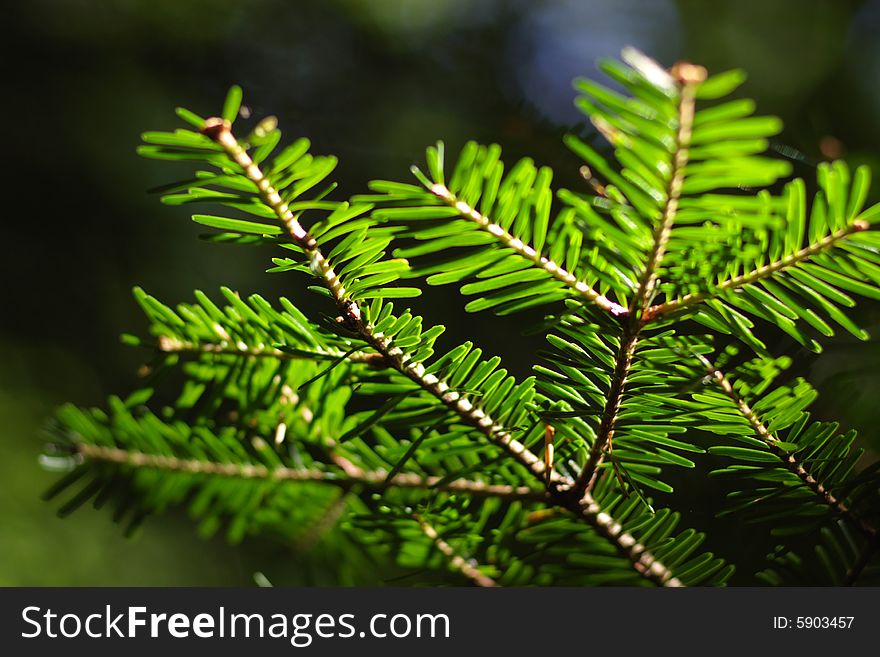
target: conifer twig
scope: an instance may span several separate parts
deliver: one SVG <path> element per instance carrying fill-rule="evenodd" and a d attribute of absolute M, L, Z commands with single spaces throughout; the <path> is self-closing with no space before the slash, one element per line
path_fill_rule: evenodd
<path fill-rule="evenodd" d="M 732 291 L 770 277 L 779 272 L 795 266 L 833 247 L 839 242 L 856 233 L 868 230 L 870 226 L 867 221 L 859 219 L 845 227 L 790 255 L 746 273 L 724 281 L 712 290 L 692 293 L 648 308 L 643 315 L 644 321 L 653 321 L 661 316 L 693 306 L 709 298 L 713 298 L 726 291 Z"/>
<path fill-rule="evenodd" d="M 356 467 L 344 468 L 343 474 L 312 468 L 267 467 L 261 464 L 226 463 L 200 459 L 189 459 L 82 443 L 77 443 L 77 453 L 87 460 L 109 462 L 134 467 L 244 479 L 325 483 L 345 488 L 360 485 L 373 490 L 396 488 L 434 490 L 471 495 L 477 497 L 493 497 L 524 502 L 547 501 L 548 497 L 546 491 L 527 487 L 485 483 L 478 481 L 463 479 L 447 481 L 438 476 L 424 476 L 413 473 L 400 473 L 389 479 L 385 470 L 364 470 Z"/>
<path fill-rule="evenodd" d="M 778 446 L 780 439 L 770 431 L 750 406 L 736 391 L 727 376 L 701 355 L 697 355 L 706 368 L 711 378 L 735 405 L 740 413 L 749 423 L 759 437 L 773 454 L 778 457 L 784 467 L 797 476 L 805 486 L 815 493 L 815 495 L 838 514 L 855 525 L 870 542 L 877 538 L 877 529 L 864 519 L 856 516 L 844 500 L 838 497 L 821 482 L 816 479 L 793 454 L 787 452 Z"/>
<path fill-rule="evenodd" d="M 645 311 L 643 307 L 653 296 L 661 265 L 675 221 L 684 184 L 696 107 L 696 92 L 699 85 L 706 79 L 707 73 L 705 68 L 681 61 L 672 68 L 671 73 L 680 86 L 680 96 L 678 107 L 678 124 L 675 149 L 672 162 L 672 170 L 666 192 L 666 199 L 662 212 L 661 218 L 654 231 L 652 251 L 649 256 L 636 294 L 630 308 L 632 313 Z"/>
<path fill-rule="evenodd" d="M 678 126 L 672 168 L 661 218 L 654 230 L 652 250 L 647 259 L 638 289 L 631 302 L 621 335 L 619 348 L 615 358 L 615 366 L 597 434 L 590 451 L 587 461 L 578 476 L 572 489 L 572 495 L 577 496 L 593 489 L 596 484 L 600 467 L 607 453 L 611 451 L 617 418 L 624 396 L 627 379 L 641 331 L 646 322 L 644 313 L 654 293 L 660 268 L 675 220 L 683 187 L 694 120 L 697 88 L 706 77 L 706 70 L 702 67 L 681 61 L 671 69 L 672 78 L 678 83 L 680 91 L 678 107 Z"/>
<path fill-rule="evenodd" d="M 436 183 L 430 187 L 431 193 L 458 211 L 461 216 L 471 220 L 484 230 L 497 238 L 505 246 L 538 266 L 573 290 L 579 295 L 614 316 L 622 316 L 628 313 L 626 308 L 610 300 L 555 262 L 537 252 L 533 247 L 512 235 L 501 226 L 493 222 L 477 210 L 458 198 L 443 184 Z"/>

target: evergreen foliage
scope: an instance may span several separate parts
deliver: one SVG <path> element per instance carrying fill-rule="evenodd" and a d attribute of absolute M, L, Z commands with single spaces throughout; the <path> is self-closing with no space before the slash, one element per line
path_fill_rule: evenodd
<path fill-rule="evenodd" d="M 811 419 L 808 408 L 817 395 L 805 380 L 785 381 L 789 359 L 771 355 L 759 335 L 778 329 L 814 352 L 839 327 L 864 340 L 868 336 L 847 314 L 857 297 L 880 298 L 879 205 L 867 207 L 869 171 L 839 162 L 819 165 L 816 194 L 790 175 L 789 163 L 764 154 L 782 125 L 776 117 L 755 116 L 752 100 L 729 97 L 745 79 L 741 70 L 708 76 L 702 67 L 680 62 L 669 70 L 629 48 L 620 60 L 600 63 L 613 86 L 578 79 L 578 105 L 614 153 L 572 134 L 564 141 L 583 161 L 584 189 L 553 189 L 553 171 L 526 158 L 507 167 L 498 146 L 468 143 L 451 163 L 442 143 L 429 147 L 411 182 L 373 181 L 369 192 L 346 201 L 330 200 L 335 157 L 313 155 L 304 137 L 283 148 L 275 119 L 263 119 L 247 134 L 237 135 L 241 90 L 232 88 L 218 117 L 205 119 L 179 108 L 187 128 L 143 134 L 142 156 L 196 162 L 193 178 L 163 188 L 163 203 L 207 205 L 215 214 L 194 214 L 215 241 L 276 246 L 273 271 L 305 273 L 333 315 L 307 318 L 291 300 L 241 296 L 229 289 L 170 307 L 139 289 L 134 294 L 152 326 L 148 337 L 125 336 L 126 342 L 154 352 L 148 386 L 99 410 L 64 406 L 56 417 L 51 455 L 70 467 L 49 495 L 63 495 L 62 515 L 88 502 L 113 504 L 115 516 L 133 528 L 147 515 L 186 504 L 205 536 L 222 530 L 233 542 L 258 533 L 337 554 L 340 582 L 358 582 L 359 570 L 394 561 L 408 570 L 445 572 L 451 582 L 483 585 L 722 585 L 731 577 L 737 555 L 705 552 L 703 533 L 681 527 L 681 514 L 666 507 L 672 468 L 706 468 L 730 490 L 723 517 L 770 527 L 781 543 L 757 578 L 766 583 L 876 583 L 880 480 L 877 464 L 864 465 L 854 432 Z M 472 343 L 438 349 L 442 326 L 429 326 L 401 300 L 419 296 L 421 283 L 459 286 L 468 311 L 494 311 L 500 331 L 513 330 L 505 316 L 536 307 L 544 313 L 547 350 L 537 355 L 532 377 L 517 381 L 495 357 Z M 815 545 L 803 551 L 804 537 L 816 537 Z"/>

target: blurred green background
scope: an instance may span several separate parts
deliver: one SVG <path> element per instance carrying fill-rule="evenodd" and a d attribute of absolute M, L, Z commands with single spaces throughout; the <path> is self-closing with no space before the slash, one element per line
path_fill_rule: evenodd
<path fill-rule="evenodd" d="M 4 4 L 4 195 L 0 337 L 0 585 L 248 585 L 260 569 L 276 584 L 331 584 L 325 571 L 279 547 L 251 541 L 240 548 L 198 538 L 183 514 L 152 518 L 134 539 L 124 539 L 105 512 L 82 511 L 64 521 L 39 496 L 55 476 L 38 468 L 42 423 L 59 402 L 99 405 L 109 393 L 128 393 L 137 383 L 135 372 L 144 355 L 119 345 L 118 334 L 145 329 L 129 291 L 136 283 L 167 302 L 190 299 L 193 288 L 216 290 L 222 283 L 244 292 L 300 297 L 301 281 L 262 272 L 270 265 L 267 251 L 198 242 L 199 229 L 177 208 L 164 207 L 144 191 L 174 178 L 173 170 L 134 156 L 140 131 L 174 127 L 173 107 L 181 104 L 203 114 L 216 112 L 230 83 L 240 83 L 254 115 L 277 114 L 288 136 L 310 136 L 316 151 L 340 156 L 338 199 L 363 190 L 371 177 L 407 180 L 409 164 L 420 159 L 423 147 L 442 137 L 454 151 L 468 138 L 501 143 L 509 161 L 526 153 L 555 168 L 559 180 L 576 185 L 577 160 L 559 142 L 566 130 L 585 128 L 572 103 L 571 78 L 595 74 L 594 61 L 633 44 L 668 65 L 681 58 L 703 63 L 713 72 L 741 66 L 751 75 L 742 92 L 757 99 L 762 112 L 779 114 L 788 126 L 773 147 L 796 160 L 796 172 L 809 178 L 817 162 L 836 155 L 880 169 L 880 1 L 768 0 L 759 3 L 728 0 L 189 0 L 32 0 Z M 840 336 L 816 359 L 769 333 L 778 351 L 795 355 L 797 374 L 806 374 L 824 392 L 815 414 L 861 430 L 867 448 L 878 449 L 880 342 L 858 343 Z M 538 342 L 485 314 L 466 318 L 448 288 L 415 305 L 431 320 L 449 325 L 449 341 L 472 338 L 501 353 L 514 373 L 525 373 Z M 703 480 L 680 479 L 676 496 L 692 524 L 708 527 L 719 500 L 705 492 Z M 709 547 L 720 553 L 743 549 L 734 530 L 711 533 Z M 879 305 L 865 304 L 857 311 L 864 326 L 880 337 Z M 759 542 L 752 550 L 756 559 L 767 549 Z"/>

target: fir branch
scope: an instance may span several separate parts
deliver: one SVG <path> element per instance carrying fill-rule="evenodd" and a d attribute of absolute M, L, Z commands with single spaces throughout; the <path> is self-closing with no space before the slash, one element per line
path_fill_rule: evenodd
<path fill-rule="evenodd" d="M 202 132 L 223 148 L 227 156 L 243 169 L 248 179 L 257 186 L 262 199 L 267 206 L 272 209 L 295 243 L 306 252 L 312 272 L 322 278 L 341 310 L 346 310 L 347 304 L 351 304 L 360 318 L 360 312 L 357 306 L 348 301 L 346 291 L 337 275 L 318 247 L 317 243 L 302 226 L 288 204 L 281 198 L 280 194 L 232 133 L 230 121 L 215 116 L 206 120 Z"/>
<path fill-rule="evenodd" d="M 323 255 L 315 240 L 304 229 L 268 179 L 232 134 L 229 122 L 220 118 L 210 118 L 205 123 L 204 133 L 223 147 L 229 157 L 242 167 L 251 181 L 256 184 L 264 201 L 274 212 L 287 229 L 292 239 L 306 252 L 313 273 L 320 277 L 343 312 L 343 317 L 362 338 L 387 360 L 389 366 L 405 375 L 438 399 L 497 444 L 503 447 L 522 462 L 538 476 L 542 477 L 543 463 L 523 445 L 514 439 L 511 434 L 457 392 L 450 390 L 448 385 L 433 375 L 426 373 L 423 364 L 410 361 L 402 350 L 393 345 L 391 341 L 362 320 L 362 313 L 357 303 L 347 298 L 346 292 L 329 263 Z"/>
<path fill-rule="evenodd" d="M 435 547 L 453 570 L 481 586 L 497 586 L 468 555 L 493 564 L 510 584 L 559 581 L 557 557 L 597 584 L 641 577 L 659 586 L 725 582 L 733 570 L 709 552 L 692 557 L 704 535 L 690 530 L 671 536 L 681 517 L 669 509 L 654 510 L 637 485 L 672 490 L 655 475 L 664 464 L 695 465 L 672 451 L 705 451 L 685 436 L 689 426 L 733 437 L 754 449 L 718 445 L 707 451 L 746 461 L 712 473 L 753 478 L 763 483 L 729 494 L 738 506 L 795 531 L 823 522 L 815 554 L 837 583 L 856 584 L 880 548 L 875 516 L 876 468 L 852 475 L 862 451 L 851 449 L 856 432 L 839 435 L 835 423 L 810 422 L 802 386 L 778 389 L 751 407 L 744 397 L 762 394 L 775 374 L 775 362 L 758 368 L 765 381 L 749 393 L 699 354 L 711 352 L 702 336 L 691 336 L 702 365 L 682 362 L 680 351 L 653 342 L 645 328 L 706 301 L 693 318 L 758 348 L 749 315 L 775 323 L 802 344 L 819 346 L 795 324 L 800 319 L 825 336 L 834 332 L 814 306 L 859 338 L 867 335 L 848 318 L 849 292 L 880 299 L 879 239 L 866 231 L 880 207 L 864 210 L 871 172 L 839 162 L 818 166 L 819 191 L 808 216 L 804 181 L 793 180 L 783 195 L 722 193 L 723 189 L 767 187 L 791 172 L 787 163 L 760 156 L 782 123 L 774 117 L 754 117 L 751 100 L 723 102 L 696 113 L 696 101 L 726 97 L 743 79 L 738 71 L 707 78 L 706 69 L 682 61 L 667 71 L 640 53 L 626 48 L 623 66 L 607 61 L 600 66 L 630 93 L 626 96 L 583 80 L 578 105 L 615 149 L 616 166 L 572 135 L 566 141 L 589 165 L 584 175 L 602 199 L 558 191 L 564 207 L 552 218 L 552 171 L 525 158 L 505 174 L 499 147 L 467 143 L 450 178 L 445 180 L 442 143 L 427 150 L 430 178 L 414 170 L 422 185 L 373 181 L 374 195 L 337 203 L 304 195 L 327 178 L 337 158 L 310 155 L 308 139 L 299 139 L 268 160 L 281 139 L 274 118 L 266 119 L 241 143 L 231 131 L 242 90 L 232 87 L 220 117 L 206 120 L 180 109 L 181 117 L 200 131 L 145 132 L 143 156 L 201 161 L 220 169 L 168 187 L 162 201 L 175 204 L 205 201 L 252 214 L 253 220 L 198 214 L 192 219 L 221 232 L 219 240 L 258 244 L 280 241 L 298 255 L 273 259 L 276 271 L 311 271 L 337 307 L 339 328 L 325 331 L 284 298 L 282 313 L 256 294 L 245 300 L 224 287 L 229 306 L 221 310 L 198 291 L 198 304 L 171 308 L 138 290 L 136 296 L 150 319 L 156 359 L 167 365 L 187 358 L 180 416 L 171 424 L 144 410 L 152 389 L 109 400 L 109 413 L 67 407 L 59 416 L 65 465 L 77 465 L 50 494 L 78 487 L 61 512 L 111 493 L 118 470 L 144 488 L 144 506 L 120 505 L 142 514 L 195 495 L 210 498 L 203 529 L 217 524 L 216 510 L 233 515 L 230 539 L 282 522 L 254 512 L 260 504 L 283 512 L 284 529 L 306 529 L 300 547 L 312 544 L 345 513 L 389 490 L 423 505 L 441 492 L 451 525 L 437 524 L 407 506 L 360 520 L 359 531 L 391 520 L 393 534 L 419 545 L 418 560 L 436 561 Z M 422 331 L 423 319 L 408 311 L 398 315 L 385 299 L 418 296 L 419 288 L 390 286 L 402 277 L 426 277 L 428 285 L 464 282 L 461 294 L 478 296 L 466 310 L 494 309 L 499 315 L 565 300 L 577 320 L 552 339 L 551 365 L 521 384 L 469 342 L 432 361 L 440 325 Z M 448 543 L 443 537 L 460 528 L 474 539 L 494 534 L 492 550 L 509 540 L 511 559 L 483 552 L 486 542 Z M 390 397 L 388 403 L 344 417 L 353 393 Z M 240 439 L 254 431 L 289 444 L 283 455 L 259 440 L 260 458 Z M 681 399 L 682 386 L 707 377 L 721 390 Z M 595 435 L 580 472 L 570 469 L 581 438 Z M 298 218 L 311 209 L 331 212 L 306 230 Z M 242 435 L 236 410 L 227 426 L 226 405 L 244 409 L 249 429 Z M 443 254 L 423 268 L 411 268 L 408 259 Z M 278 499 L 243 498 L 251 490 L 278 492 Z M 800 567 L 800 555 L 789 551 L 778 563 Z M 509 568 L 531 544 L 526 568 Z M 384 258 L 397 239 L 411 242 Z M 402 472 L 413 461 L 427 470 Z M 533 556 L 552 560 L 533 569 Z M 554 414 L 571 422 L 545 424 Z M 589 166 L 608 182 L 596 183 Z M 596 316 L 619 317 L 616 326 Z"/>
<path fill-rule="evenodd" d="M 349 464 L 341 473 L 314 469 L 297 469 L 285 467 L 270 468 L 260 464 L 227 463 L 198 459 L 188 459 L 81 443 L 75 446 L 78 454 L 86 460 L 113 463 L 126 466 L 193 474 L 201 474 L 233 478 L 296 482 L 314 482 L 325 483 L 348 489 L 358 485 L 376 491 L 394 488 L 429 490 L 457 493 L 483 498 L 491 497 L 524 502 L 547 501 L 548 497 L 546 491 L 520 486 L 489 484 L 478 481 L 461 479 L 444 482 L 441 476 L 423 476 L 412 473 L 400 473 L 389 479 L 385 470 L 366 471 Z"/>
<path fill-rule="evenodd" d="M 655 228 L 653 236 L 653 246 L 641 277 L 638 290 L 631 303 L 627 319 L 624 324 L 609 391 L 603 411 L 599 428 L 586 463 L 576 479 L 572 492 L 576 496 L 593 489 L 598 477 L 598 472 L 606 454 L 611 452 L 616 421 L 622 402 L 627 379 L 641 330 L 645 325 L 643 311 L 653 295 L 659 271 L 676 216 L 684 182 L 695 113 L 696 89 L 706 77 L 706 69 L 681 61 L 672 68 L 671 74 L 678 84 L 680 92 L 678 107 L 678 125 L 675 148 L 672 160 L 672 171 L 666 193 L 666 199 L 660 220 Z"/>
<path fill-rule="evenodd" d="M 815 495 L 839 515 L 845 518 L 860 530 L 863 535 L 871 542 L 876 541 L 878 530 L 864 519 L 856 516 L 844 500 L 838 497 L 821 482 L 816 479 L 793 454 L 786 451 L 778 446 L 779 438 L 771 433 L 751 407 L 736 391 L 731 382 L 721 370 L 715 367 L 704 357 L 698 354 L 698 358 L 704 363 L 711 378 L 731 400 L 759 437 L 788 470 L 797 476 L 806 487 L 813 491 Z"/>
<path fill-rule="evenodd" d="M 447 558 L 450 566 L 472 581 L 476 585 L 482 587 L 494 587 L 498 586 L 495 580 L 482 573 L 472 561 L 467 560 L 457 553 L 453 547 L 440 537 L 436 529 L 417 514 L 414 517 L 423 533 L 432 541 L 437 550 Z"/>
<path fill-rule="evenodd" d="M 654 292 L 659 271 L 674 224 L 685 179 L 685 169 L 688 163 L 690 142 L 693 129 L 697 88 L 706 78 L 707 73 L 705 68 L 681 61 L 669 71 L 678 84 L 680 91 L 680 97 L 678 105 L 678 125 L 675 148 L 672 159 L 672 171 L 666 192 L 666 199 L 662 212 L 661 218 L 654 231 L 652 250 L 648 258 L 637 292 L 632 301 L 630 312 L 635 313 L 643 310 L 643 306 L 649 302 Z"/>
<path fill-rule="evenodd" d="M 387 360 L 389 366 L 405 375 L 456 413 L 466 422 L 483 433 L 490 441 L 500 446 L 525 467 L 542 483 L 545 479 L 543 461 L 512 436 L 511 432 L 437 377 L 426 372 L 423 364 L 414 362 L 388 339 L 363 320 L 363 315 L 357 303 L 349 298 L 338 276 L 324 256 L 314 238 L 303 228 L 270 181 L 235 138 L 228 120 L 215 117 L 206 120 L 202 132 L 221 146 L 229 157 L 242 168 L 250 181 L 256 185 L 264 202 L 273 210 L 295 243 L 306 253 L 311 271 L 322 280 L 342 312 L 342 320 Z M 602 510 L 588 492 L 573 503 L 570 494 L 560 494 L 560 483 L 569 488 L 573 482 L 554 474 L 548 487 L 551 495 L 556 495 L 560 505 L 570 509 L 607 539 L 620 553 L 625 555 L 639 573 L 659 585 L 682 586 L 681 582 L 672 575 L 671 571 L 632 536 L 623 532 L 620 524 Z"/>
<path fill-rule="evenodd" d="M 461 217 L 471 220 L 483 230 L 494 236 L 505 246 L 530 261 L 573 290 L 580 296 L 616 317 L 626 315 L 628 310 L 619 304 L 613 302 L 557 263 L 542 255 L 533 247 L 512 235 L 501 226 L 493 222 L 477 210 L 455 196 L 444 184 L 436 183 L 430 187 L 431 193 L 458 211 Z"/>
<path fill-rule="evenodd" d="M 847 226 L 796 252 L 771 263 L 736 277 L 724 281 L 712 290 L 692 293 L 648 308 L 643 315 L 644 321 L 653 321 L 665 315 L 690 307 L 717 296 L 726 291 L 732 291 L 771 277 L 779 272 L 789 269 L 833 248 L 840 242 L 854 234 L 868 230 L 870 226 L 867 221 L 859 219 Z"/>
<path fill-rule="evenodd" d="M 620 552 L 627 557 L 638 572 L 659 585 L 673 587 L 683 586 L 681 582 L 672 575 L 671 571 L 630 534 L 623 532 L 621 525 L 602 509 L 588 490 L 575 500 L 569 492 L 575 482 L 551 470 L 548 477 L 545 463 L 512 435 L 510 431 L 480 409 L 472 405 L 469 400 L 457 392 L 449 389 L 448 385 L 431 374 L 426 374 L 422 365 L 418 363 L 406 364 L 406 357 L 399 348 L 384 343 L 384 338 L 378 336 L 379 342 L 372 344 L 376 349 L 385 355 L 391 364 L 440 400 L 466 422 L 484 434 L 489 440 L 502 447 L 532 473 L 539 481 L 547 482 L 548 488 L 556 503 L 572 512 L 591 526 Z"/>
<path fill-rule="evenodd" d="M 608 514 L 603 512 L 588 490 L 575 500 L 569 492 L 574 482 L 569 478 L 552 471 L 547 476 L 545 461 L 534 454 L 507 429 L 456 391 L 450 390 L 447 384 L 431 374 L 426 374 L 422 365 L 418 363 L 406 364 L 406 357 L 400 349 L 383 343 L 384 338 L 379 335 L 379 342 L 373 345 L 392 363 L 392 367 L 401 371 L 427 391 L 439 399 L 462 419 L 485 435 L 489 440 L 503 448 L 530 471 L 540 482 L 547 482 L 548 488 L 556 503 L 572 512 L 594 528 L 620 552 L 625 555 L 640 574 L 660 585 L 673 587 L 682 586 L 681 582 L 641 544 L 630 534 L 623 532 L 621 525 Z"/>

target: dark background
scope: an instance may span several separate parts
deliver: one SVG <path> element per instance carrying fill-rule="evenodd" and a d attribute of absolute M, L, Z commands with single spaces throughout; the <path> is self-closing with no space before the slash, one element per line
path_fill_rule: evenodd
<path fill-rule="evenodd" d="M 4 156 L 0 300 L 0 585 L 172 585 L 251 584 L 254 571 L 263 570 L 276 585 L 333 583 L 325 569 L 256 540 L 239 549 L 199 539 L 182 513 L 148 521 L 141 534 L 127 541 L 105 514 L 85 510 L 62 522 L 38 496 L 55 476 L 38 468 L 42 423 L 58 403 L 100 404 L 108 394 L 131 391 L 142 354 L 118 344 L 121 331 L 142 332 L 145 324 L 129 294 L 135 284 L 168 302 L 189 300 L 194 287 L 215 292 L 219 286 L 302 300 L 301 280 L 266 273 L 270 252 L 198 242 L 199 230 L 179 208 L 164 207 L 145 190 L 175 178 L 172 166 L 139 159 L 134 153 L 140 131 L 176 127 L 173 108 L 180 104 L 204 115 L 218 112 L 228 85 L 240 83 L 254 115 L 277 114 L 288 137 L 309 136 L 315 152 L 339 155 L 337 199 L 362 191 L 370 178 L 409 180 L 408 165 L 422 159 L 423 147 L 442 137 L 453 152 L 468 138 L 501 143 L 509 161 L 526 153 L 556 169 L 558 180 L 576 185 L 577 160 L 561 145 L 560 136 L 584 123 L 572 104 L 571 78 L 596 75 L 594 61 L 631 43 L 668 65 L 681 58 L 699 62 L 716 72 L 739 66 L 750 72 L 744 93 L 757 99 L 762 112 L 779 114 L 788 126 L 775 147 L 798 158 L 797 171 L 809 179 L 816 163 L 834 154 L 880 169 L 880 2 L 833 0 L 519 0 L 319 0 L 315 1 L 241 0 L 30 0 L 4 4 L 2 125 Z M 770 344 L 796 357 L 796 368 L 824 392 L 814 414 L 860 430 L 866 447 L 877 449 L 879 343 L 859 343 L 840 335 L 818 359 L 802 353 L 770 331 Z M 520 323 L 483 314 L 465 317 L 451 287 L 414 304 L 429 320 L 450 326 L 448 340 L 475 339 L 502 355 L 513 372 L 526 374 L 538 341 L 519 336 Z M 717 500 L 703 490 L 703 477 L 679 479 L 676 502 L 695 524 L 708 526 Z M 748 551 L 756 559 L 767 550 L 763 542 L 744 547 L 735 533 L 712 532 L 709 547 L 722 555 Z M 857 312 L 863 325 L 880 336 L 878 305 L 863 304 Z"/>

